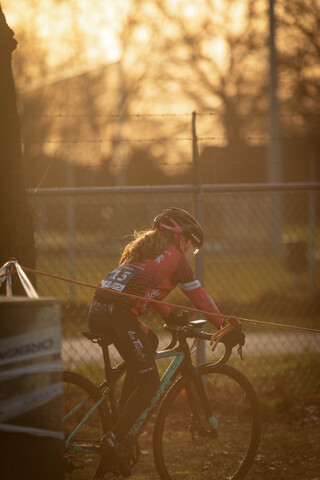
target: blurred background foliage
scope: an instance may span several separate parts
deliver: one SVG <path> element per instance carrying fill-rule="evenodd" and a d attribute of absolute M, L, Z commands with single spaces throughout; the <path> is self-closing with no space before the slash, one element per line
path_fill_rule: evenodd
<path fill-rule="evenodd" d="M 13 56 L 13 64 L 21 116 L 26 182 L 27 187 L 48 186 L 78 186 L 192 183 L 190 115 L 192 111 L 198 111 L 197 130 L 203 175 L 208 183 L 256 182 L 267 181 L 266 166 L 269 137 L 269 2 L 265 0 L 126 0 L 115 2 L 56 0 L 20 0 L 16 2 L 2 0 L 3 10 L 19 44 Z M 278 95 L 284 181 L 305 181 L 319 179 L 320 54 L 320 4 L 311 0 L 284 0 L 275 3 L 278 74 Z"/>

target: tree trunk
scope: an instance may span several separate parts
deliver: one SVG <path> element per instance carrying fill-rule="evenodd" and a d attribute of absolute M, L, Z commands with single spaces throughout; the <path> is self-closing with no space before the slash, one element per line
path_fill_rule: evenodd
<path fill-rule="evenodd" d="M 0 6 L 0 233 L 1 237 L 0 246 L 0 267 L 14 256 L 20 264 L 34 269 L 36 257 L 35 253 L 33 219 L 31 210 L 27 202 L 24 181 L 20 132 L 20 125 L 17 108 L 14 80 L 12 72 L 11 59 L 12 54 L 18 42 L 14 39 L 14 33 L 8 26 L 4 15 Z M 13 294 L 22 294 L 24 291 L 14 275 Z"/>

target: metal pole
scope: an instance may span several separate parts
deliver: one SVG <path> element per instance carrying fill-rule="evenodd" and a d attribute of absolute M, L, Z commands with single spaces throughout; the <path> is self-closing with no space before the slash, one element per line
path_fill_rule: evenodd
<path fill-rule="evenodd" d="M 67 219 L 68 241 L 68 264 L 69 278 L 76 280 L 76 265 L 75 246 L 76 242 L 75 237 L 75 200 L 71 195 L 67 200 Z M 74 169 L 73 162 L 74 161 L 70 160 L 67 165 L 67 183 L 69 187 L 74 187 Z M 69 289 L 69 300 L 72 304 L 76 299 L 76 286 L 70 282 Z"/>
<path fill-rule="evenodd" d="M 193 176 L 194 184 L 197 188 L 194 194 L 194 211 L 195 217 L 203 227 L 203 189 L 201 180 L 201 176 L 199 155 L 197 142 L 196 129 L 196 112 L 192 112 L 192 140 Z M 203 247 L 195 257 L 195 272 L 197 277 L 204 287 L 204 251 Z M 197 363 L 200 364 L 205 362 L 205 346 L 204 341 L 200 341 L 199 347 L 197 351 Z"/>
<path fill-rule="evenodd" d="M 274 6 L 275 0 L 269 0 L 269 29 L 270 43 L 269 47 L 270 49 L 270 67 L 269 110 L 270 115 L 269 126 L 269 132 L 270 136 L 269 141 L 269 151 L 268 174 L 268 178 L 270 183 L 282 182 L 281 154 L 280 135 L 280 127 L 278 111 L 277 86 L 277 58 L 275 42 L 275 23 Z"/>
<path fill-rule="evenodd" d="M 270 60 L 269 112 L 269 141 L 268 164 L 268 183 L 280 183 L 282 179 L 281 152 L 280 125 L 278 111 L 277 86 L 277 60 L 275 40 L 275 21 L 274 8 L 275 0 L 269 0 L 269 38 Z M 271 195 L 270 209 L 272 210 L 274 218 L 274 231 L 270 232 L 273 246 L 273 252 L 277 255 L 281 252 L 282 230 L 282 207 L 281 196 L 277 193 Z"/>
<path fill-rule="evenodd" d="M 118 64 L 118 87 L 117 94 L 118 92 L 117 113 L 117 134 L 116 138 L 114 151 L 116 164 L 116 183 L 118 186 L 122 186 L 126 185 L 126 159 L 124 153 L 123 135 L 124 113 L 124 98 L 125 94 L 123 66 L 122 57 Z"/>
<path fill-rule="evenodd" d="M 309 238 L 308 259 L 309 281 L 309 290 L 311 295 L 314 295 L 316 290 L 316 266 L 315 262 L 316 240 L 316 224 L 317 212 L 316 191 L 309 191 Z M 310 182 L 316 182 L 316 164 L 314 151 L 310 156 L 309 162 L 310 166 Z"/>

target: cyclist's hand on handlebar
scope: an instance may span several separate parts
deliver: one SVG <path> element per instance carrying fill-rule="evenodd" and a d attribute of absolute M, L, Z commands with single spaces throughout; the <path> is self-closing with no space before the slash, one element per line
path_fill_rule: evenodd
<path fill-rule="evenodd" d="M 188 317 L 188 312 L 186 311 L 182 311 L 180 315 L 178 315 L 171 311 L 169 315 L 165 318 L 166 323 L 170 326 L 174 326 L 173 325 L 182 327 L 188 325 L 189 322 Z"/>
<path fill-rule="evenodd" d="M 240 321 L 235 317 L 229 317 L 227 322 L 225 321 L 220 328 L 220 330 L 215 333 L 210 340 L 210 344 L 213 352 L 219 342 L 224 343 L 225 346 L 232 349 L 235 345 L 243 346 L 245 342 L 245 335 L 242 331 L 242 327 Z"/>
<path fill-rule="evenodd" d="M 242 331 L 242 325 L 238 321 L 236 322 L 229 322 L 233 325 L 232 329 L 223 336 L 220 341 L 222 343 L 226 346 L 228 346 L 232 348 L 237 345 L 243 346 L 245 343 L 245 335 Z M 228 324 L 224 323 L 222 326 L 222 328 L 226 326 Z"/>

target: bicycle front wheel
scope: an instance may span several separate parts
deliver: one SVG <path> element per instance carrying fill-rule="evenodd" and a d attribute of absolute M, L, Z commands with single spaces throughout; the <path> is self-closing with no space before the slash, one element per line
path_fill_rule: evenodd
<path fill-rule="evenodd" d="M 194 386 L 184 375 L 171 388 L 162 403 L 155 425 L 153 442 L 155 462 L 159 475 L 162 480 L 234 480 L 243 479 L 252 464 L 258 448 L 260 438 L 261 426 L 259 404 L 256 393 L 247 378 L 240 372 L 231 366 L 225 365 L 218 367 L 211 365 L 202 365 L 198 369 L 205 384 L 213 415 L 216 422 L 216 429 L 210 428 Z M 190 388 L 194 391 L 192 408 L 188 392 Z"/>
<path fill-rule="evenodd" d="M 100 462 L 99 447 L 102 435 L 110 429 L 110 416 L 103 402 L 97 409 L 93 408 L 102 396 L 100 392 L 93 383 L 81 375 L 71 372 L 63 372 L 63 379 L 64 428 L 65 442 L 65 480 L 73 480 L 88 479 L 92 478 Z"/>

